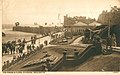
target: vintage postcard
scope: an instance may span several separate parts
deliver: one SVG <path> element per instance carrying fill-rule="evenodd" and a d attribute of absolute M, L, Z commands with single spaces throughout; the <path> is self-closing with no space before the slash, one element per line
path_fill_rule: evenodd
<path fill-rule="evenodd" d="M 98 75 L 100 75 L 104 73 L 108 75 L 109 74 L 113 74 L 120 75 L 120 19 L 120 0 L 0 0 L 1 25 L 1 70 L 2 74 L 21 74 L 19 73 L 28 74 L 39 74 L 37 73 L 44 74 L 53 75 L 54 73 L 59 74 L 62 72 L 64 74 L 71 74 L 75 73 L 76 75 L 83 74 L 87 72 L 91 75 L 94 73 L 98 72 Z"/>

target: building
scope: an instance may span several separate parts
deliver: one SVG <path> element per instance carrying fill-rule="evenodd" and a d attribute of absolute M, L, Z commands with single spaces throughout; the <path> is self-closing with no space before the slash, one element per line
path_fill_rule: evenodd
<path fill-rule="evenodd" d="M 64 17 L 64 26 L 65 30 L 64 28 L 65 34 L 66 36 L 70 36 L 79 35 L 83 35 L 86 28 L 91 28 L 94 26 L 89 26 L 89 24 L 95 21 L 95 19 L 87 18 L 84 16 L 77 16 L 71 17 L 67 15 L 65 16 Z"/>
<path fill-rule="evenodd" d="M 93 22 L 88 25 L 91 26 L 98 26 L 102 25 L 102 24 L 96 21 Z"/>
<path fill-rule="evenodd" d="M 102 24 L 96 21 L 95 21 L 93 22 L 89 24 L 88 24 L 91 29 L 92 27 L 92 29 L 96 27 L 97 26 L 103 25 Z"/>
<path fill-rule="evenodd" d="M 98 19 L 98 22 L 102 23 L 104 25 L 120 25 L 120 20 L 119 22 L 120 16 L 120 8 L 119 8 L 116 6 L 112 7 L 111 6 L 111 11 L 107 12 L 109 11 L 105 10 L 107 11 L 103 10 L 103 12 L 99 15 Z"/>
<path fill-rule="evenodd" d="M 66 33 L 64 34 L 69 36 L 72 35 L 83 35 L 83 34 L 85 30 L 88 26 L 87 24 L 82 22 L 78 22 L 78 23 L 71 25 L 64 25 L 65 31 Z"/>

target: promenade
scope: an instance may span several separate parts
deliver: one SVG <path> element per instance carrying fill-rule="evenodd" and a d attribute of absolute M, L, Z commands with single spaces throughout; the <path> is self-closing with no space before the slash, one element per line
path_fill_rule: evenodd
<path fill-rule="evenodd" d="M 38 45 L 43 44 L 44 46 L 45 48 L 46 46 L 44 44 L 44 41 L 47 40 L 48 41 L 48 45 L 47 46 L 50 46 L 49 43 L 51 39 L 51 37 L 50 36 L 46 36 L 41 38 L 40 38 L 36 40 L 36 42 L 35 47 L 40 46 Z M 5 61 L 9 60 L 11 63 L 11 61 L 13 58 L 13 56 L 17 56 L 16 57 L 20 55 L 20 53 L 16 53 L 15 51 L 15 54 L 7 54 L 3 55 L 2 60 L 2 65 L 3 65 Z M 31 42 L 31 41 L 27 42 L 25 45 L 25 50 L 24 48 L 23 53 L 27 53 L 27 45 L 32 43 Z M 28 41 L 28 40 L 27 39 L 27 41 Z"/>
<path fill-rule="evenodd" d="M 86 47 L 90 45 L 91 44 L 82 44 L 82 37 L 83 36 L 79 37 L 70 44 L 68 45 L 52 45 L 48 44 L 47 46 L 44 45 L 44 48 L 36 52 L 26 59 L 25 60 L 21 60 L 21 62 L 17 62 L 16 64 L 12 65 L 12 67 L 8 68 L 8 70 L 13 71 L 41 71 L 39 66 L 38 65 L 29 67 L 23 68 L 25 64 L 27 64 L 29 62 L 33 61 L 37 61 L 37 60 L 42 58 L 44 56 L 44 52 L 46 52 L 46 50 L 48 54 L 53 57 L 57 57 L 57 60 L 55 62 L 59 60 L 60 60 L 61 56 L 62 57 L 64 49 L 65 50 L 67 50 L 69 55 L 73 54 L 74 49 L 75 49 L 81 53 L 85 50 Z M 109 55 L 100 55 L 92 57 L 89 58 L 86 62 L 81 65 L 81 64 L 77 66 L 73 67 L 63 67 L 58 70 L 61 71 L 63 70 L 68 71 L 89 71 L 87 70 L 91 71 L 95 71 L 93 70 L 100 71 L 115 70 L 119 70 L 117 66 L 118 66 L 118 62 L 120 61 L 114 61 L 116 60 L 119 60 L 120 58 L 119 59 L 119 54 L 113 54 Z M 45 36 L 45 37 L 38 39 L 37 40 L 35 46 L 38 46 L 40 44 L 44 44 L 45 39 L 46 40 L 47 40 L 49 44 L 50 40 L 52 40 L 50 36 Z M 114 64 L 114 66 L 115 66 L 117 67 L 112 69 L 111 66 L 111 65 Z M 11 57 L 12 60 L 12 56 L 14 55 L 8 55 L 8 57 Z M 107 63 L 109 62 L 111 63 L 107 65 L 106 63 Z M 88 68 L 88 63 L 89 64 L 92 64 L 90 65 L 89 66 Z M 26 45 L 31 43 L 29 42 Z M 93 66 L 92 62 L 93 63 L 95 64 Z M 116 65 L 114 63 L 117 63 L 117 64 Z M 26 52 L 26 50 L 23 51 Z M 97 65 L 98 67 L 98 68 L 96 67 Z M 113 59 L 115 58 L 115 60 L 114 60 Z M 109 68 L 110 66 L 110 70 Z M 106 60 L 107 59 L 109 60 Z"/>

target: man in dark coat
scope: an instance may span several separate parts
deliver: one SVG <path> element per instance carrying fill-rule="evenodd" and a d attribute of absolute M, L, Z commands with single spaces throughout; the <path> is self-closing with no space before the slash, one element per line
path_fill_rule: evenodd
<path fill-rule="evenodd" d="M 110 35 L 109 37 L 107 37 L 106 41 L 107 41 L 106 45 L 106 49 L 108 49 L 109 46 L 111 51 L 112 49 L 112 40 Z"/>
<path fill-rule="evenodd" d="M 33 43 L 36 44 L 36 34 L 33 38 Z"/>
<path fill-rule="evenodd" d="M 7 42 L 7 48 L 11 51 L 11 55 L 13 53 L 12 49 L 13 51 L 12 46 L 12 45 L 10 41 Z"/>
<path fill-rule="evenodd" d="M 3 54 L 3 53 L 7 53 L 7 49 L 6 44 L 2 44 L 2 56 Z"/>
<path fill-rule="evenodd" d="M 31 38 L 31 44 L 34 44 L 33 38 L 34 39 L 32 35 Z"/>
<path fill-rule="evenodd" d="M 44 43 L 47 47 L 48 42 L 46 39 L 44 42 Z"/>

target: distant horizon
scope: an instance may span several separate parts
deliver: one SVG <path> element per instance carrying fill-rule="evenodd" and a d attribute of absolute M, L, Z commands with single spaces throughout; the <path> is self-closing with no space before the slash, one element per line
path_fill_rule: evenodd
<path fill-rule="evenodd" d="M 2 24 L 2 29 L 10 29 L 14 26 L 16 25 L 14 24 Z M 35 24 L 20 24 L 20 26 L 33 25 Z M 50 26 L 50 24 L 47 25 L 44 24 L 44 25 L 41 26 Z M 61 26 L 59 25 L 53 24 L 56 26 Z M 39 27 L 41 25 L 39 24 L 38 24 Z M 36 25 L 36 26 L 37 26 L 37 25 Z"/>
<path fill-rule="evenodd" d="M 85 16 L 77 15 L 72 16 L 68 15 L 70 17 L 76 17 L 74 16 L 82 17 L 86 17 L 86 19 L 88 18 L 95 19 L 90 17 Z M 14 23 L 2 23 L 2 25 L 7 25 L 7 24 L 11 25 L 15 25 L 15 22 Z M 38 25 L 46 25 L 44 24 L 48 22 L 46 22 L 44 23 L 38 23 Z M 28 23 L 20 23 L 20 24 L 24 25 L 22 24 L 28 25 Z M 34 25 L 35 22 L 31 23 L 29 23 L 30 25 Z M 48 25 L 51 24 L 52 24 L 52 21 L 51 22 L 51 23 L 49 21 Z M 63 22 L 60 23 L 64 23 L 64 20 L 63 18 Z M 55 24 L 57 25 L 58 24 L 53 22 Z M 68 14 L 63 15 L 66 16 Z M 98 19 L 97 17 L 97 19 L 96 22 Z M 18 22 L 20 21 L 15 21 Z M 102 13 L 102 12 L 101 11 L 101 13 Z M 36 23 L 37 23 L 37 22 L 36 21 Z"/>

